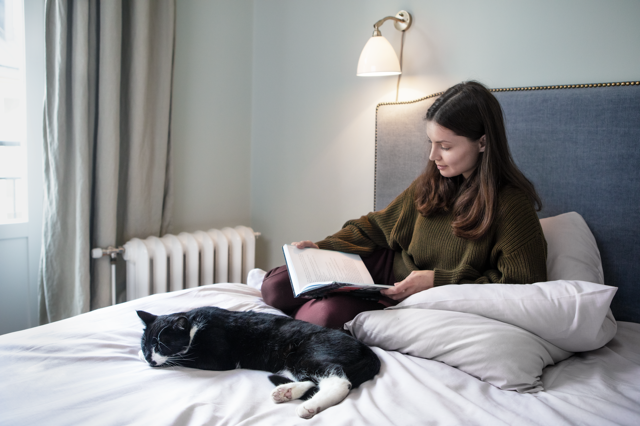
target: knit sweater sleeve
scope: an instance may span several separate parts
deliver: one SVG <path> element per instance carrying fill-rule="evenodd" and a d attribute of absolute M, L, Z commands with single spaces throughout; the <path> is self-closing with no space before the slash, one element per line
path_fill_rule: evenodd
<path fill-rule="evenodd" d="M 328 237 L 321 241 L 317 242 L 318 248 L 354 253 L 366 257 L 379 248 L 385 248 L 399 251 L 397 240 L 403 234 L 410 232 L 410 227 L 405 226 L 407 221 L 411 221 L 410 217 L 414 215 L 414 183 L 396 198 L 383 210 L 372 212 L 358 219 L 346 221 L 341 230 L 333 235 Z"/>
<path fill-rule="evenodd" d="M 435 286 L 450 283 L 498 283 L 523 284 L 546 281 L 547 277 L 546 263 L 547 251 L 547 244 L 539 220 L 531 203 L 523 192 L 508 187 L 501 195 L 501 200 L 489 255 L 488 264 L 484 271 L 469 270 L 469 265 L 461 265 L 458 269 L 449 271 L 443 270 L 435 270 Z"/>

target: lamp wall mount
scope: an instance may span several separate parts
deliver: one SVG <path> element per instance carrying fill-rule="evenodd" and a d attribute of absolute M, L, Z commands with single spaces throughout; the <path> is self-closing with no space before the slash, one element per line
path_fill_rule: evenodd
<path fill-rule="evenodd" d="M 395 28 L 400 31 L 405 31 L 411 27 L 412 21 L 412 17 L 410 13 L 404 10 L 402 10 L 395 15 L 397 16 L 388 16 L 379 20 L 373 25 L 374 27 L 373 37 L 381 36 L 379 28 L 383 23 L 389 20 L 393 20 Z"/>

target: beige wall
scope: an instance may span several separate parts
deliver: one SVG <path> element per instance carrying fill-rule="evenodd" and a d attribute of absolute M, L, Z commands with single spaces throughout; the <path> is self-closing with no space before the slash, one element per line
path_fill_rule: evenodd
<path fill-rule="evenodd" d="M 176 180 L 175 231 L 248 223 L 264 235 L 258 241 L 258 267 L 269 268 L 283 263 L 280 245 L 299 239 L 320 239 L 338 230 L 345 221 L 372 210 L 376 103 L 395 99 L 396 78 L 359 78 L 354 75 L 358 57 L 377 20 L 405 8 L 414 15 L 414 24 L 405 37 L 404 69 L 399 100 L 411 99 L 442 90 L 461 80 L 476 79 L 492 87 L 507 87 L 640 80 L 640 2 L 633 0 L 522 0 L 444 1 L 338 0 L 182 1 L 178 1 L 178 14 L 174 122 L 176 158 Z M 400 35 L 389 21 L 380 29 L 398 51 Z"/>

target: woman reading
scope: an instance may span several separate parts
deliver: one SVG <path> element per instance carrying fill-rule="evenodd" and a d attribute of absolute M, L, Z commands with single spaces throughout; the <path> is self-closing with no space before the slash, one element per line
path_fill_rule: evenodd
<path fill-rule="evenodd" d="M 498 283 L 523 284 L 546 281 L 546 242 L 536 213 L 541 207 L 541 202 L 532 184 L 515 165 L 509 150 L 501 107 L 496 98 L 479 82 L 464 82 L 451 87 L 433 103 L 426 115 L 426 131 L 430 147 L 429 160 L 423 173 L 401 194 L 384 209 L 347 222 L 340 231 L 319 242 L 303 241 L 292 244 L 299 248 L 319 248 L 360 254 L 376 283 L 394 285 L 381 293 L 396 302 L 435 286 L 466 283 Z M 286 266 L 281 266 L 266 273 L 261 290 L 265 302 L 299 319 L 320 325 L 340 329 L 360 312 L 384 308 L 383 304 L 340 293 L 321 299 L 294 298 Z"/>

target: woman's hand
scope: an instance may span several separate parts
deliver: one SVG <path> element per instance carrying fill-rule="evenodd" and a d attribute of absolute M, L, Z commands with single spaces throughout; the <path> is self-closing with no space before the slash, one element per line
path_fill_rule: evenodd
<path fill-rule="evenodd" d="M 316 244 L 311 241 L 307 240 L 302 241 L 290 243 L 292 245 L 299 249 L 308 248 L 313 248 L 317 249 L 319 248 Z"/>
<path fill-rule="evenodd" d="M 408 277 L 402 281 L 394 284 L 394 287 L 381 290 L 381 294 L 397 301 L 401 301 L 412 295 L 421 291 L 429 289 L 434 286 L 434 271 L 430 270 L 424 270 L 420 271 L 412 271 Z"/>

